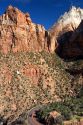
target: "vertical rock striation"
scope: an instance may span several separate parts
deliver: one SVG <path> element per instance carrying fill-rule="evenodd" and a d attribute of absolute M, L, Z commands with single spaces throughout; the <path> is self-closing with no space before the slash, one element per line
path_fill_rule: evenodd
<path fill-rule="evenodd" d="M 9 6 L 6 11 L 1 17 L 0 15 L 0 51 L 6 54 L 11 51 L 13 52 L 26 51 L 41 51 L 45 49 L 46 50 L 48 50 L 47 42 L 46 37 L 48 37 L 44 34 L 46 34 L 45 28 L 41 25 L 37 24 L 34 24 L 31 20 L 30 15 L 27 13 L 25 14 L 16 8 L 11 6 Z"/>

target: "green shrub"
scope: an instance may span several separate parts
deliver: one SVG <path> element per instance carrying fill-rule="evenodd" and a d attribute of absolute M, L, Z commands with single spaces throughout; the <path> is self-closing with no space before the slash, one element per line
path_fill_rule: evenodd
<path fill-rule="evenodd" d="M 44 123 L 47 116 L 48 116 L 51 111 L 56 111 L 60 113 L 62 115 L 56 119 L 54 119 L 54 123 L 62 124 L 62 121 L 65 120 L 70 120 L 75 116 L 79 116 L 77 117 L 82 116 L 83 116 L 83 97 L 79 98 L 73 98 L 67 99 L 62 102 L 56 102 L 51 104 L 47 104 L 49 105 L 43 107 L 42 109 L 41 107 L 41 111 L 40 109 L 37 115 L 38 117 L 42 122 L 43 119 Z"/>
<path fill-rule="evenodd" d="M 63 117 L 61 115 L 59 116 L 55 119 L 54 120 L 54 124 L 57 124 L 62 125 L 63 123 Z"/>

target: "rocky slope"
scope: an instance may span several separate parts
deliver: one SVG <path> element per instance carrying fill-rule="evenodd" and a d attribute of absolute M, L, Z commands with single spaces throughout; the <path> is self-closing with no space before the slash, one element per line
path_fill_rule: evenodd
<path fill-rule="evenodd" d="M 20 114 L 25 113 L 26 113 L 27 110 L 36 105 L 43 104 L 51 103 L 51 102 L 60 100 L 66 98 L 64 97 L 69 97 L 78 95 L 82 94 L 83 91 L 81 91 L 83 86 L 83 72 L 80 72 L 76 73 L 76 70 L 82 70 L 83 66 L 83 60 L 78 61 L 74 62 L 67 62 L 67 63 L 63 61 L 55 54 L 51 54 L 44 51 L 44 52 L 37 53 L 31 52 L 22 52 L 14 54 L 12 53 L 5 55 L 0 55 L 0 102 L 0 111 L 1 117 L 2 115 L 4 119 L 8 118 L 8 123 L 15 121 L 19 116 Z"/>
<path fill-rule="evenodd" d="M 48 53 L 48 49 L 49 51 L 53 51 L 56 49 L 57 45 L 57 37 L 56 33 L 58 34 L 61 32 L 59 31 L 64 32 L 71 31 L 71 30 L 63 28 L 59 30 L 59 28 L 55 31 L 56 28 L 54 28 L 54 32 L 52 29 L 48 32 L 45 30 L 43 26 L 36 24 L 32 23 L 32 22 L 28 13 L 26 14 L 22 13 L 21 11 L 16 8 L 9 6 L 5 13 L 1 16 L 0 17 L 0 75 L 0 112 L 1 118 L 6 119 L 8 118 L 8 123 L 13 121 L 18 118 L 20 114 L 24 113 L 29 109 L 34 106 L 40 104 L 45 104 L 60 100 L 71 96 L 79 96 L 83 91 L 83 60 L 74 61 L 66 62 L 60 58 L 54 53 Z M 73 41 L 71 40 L 76 41 L 76 36 L 80 36 L 78 38 L 79 44 L 81 41 L 82 37 L 79 31 L 82 27 L 82 23 L 78 28 L 77 23 L 74 28 L 71 28 L 73 32 L 70 42 Z M 80 45 L 82 48 L 82 42 Z M 53 36 L 52 32 L 53 31 L 54 35 Z M 83 49 L 81 48 L 80 52 Z M 68 43 L 67 48 L 69 45 Z M 58 28 L 58 23 L 57 26 Z"/>

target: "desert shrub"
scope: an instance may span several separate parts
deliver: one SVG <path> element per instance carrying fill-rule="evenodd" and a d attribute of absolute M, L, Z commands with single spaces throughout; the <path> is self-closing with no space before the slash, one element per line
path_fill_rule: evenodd
<path fill-rule="evenodd" d="M 62 125 L 63 123 L 63 117 L 61 115 L 59 116 L 55 119 L 54 120 L 54 124 L 57 124 Z"/>
<path fill-rule="evenodd" d="M 54 120 L 54 123 L 62 124 L 62 121 L 66 120 L 70 120 L 75 116 L 79 116 L 77 117 L 83 116 L 83 97 L 79 98 L 73 98 L 67 99 L 62 102 L 55 102 L 51 104 L 47 104 L 49 105 L 42 107 L 44 108 L 40 108 L 42 109 L 38 111 L 37 114 L 38 118 L 42 121 L 43 119 L 44 123 L 47 116 L 48 116 L 51 111 L 56 111 L 60 113 L 61 115 L 61 117 L 58 117 L 58 118 Z"/>
<path fill-rule="evenodd" d="M 71 119 L 71 114 L 72 114 L 70 109 L 66 106 L 64 105 L 60 102 L 61 103 L 57 102 L 55 104 L 54 102 L 51 106 L 51 104 L 43 108 L 37 112 L 37 115 L 40 120 L 41 118 L 41 122 L 42 120 L 45 121 L 45 119 L 49 114 L 51 111 L 55 110 L 60 113 L 61 113 L 61 116 L 63 117 L 61 117 L 54 121 L 56 121 L 61 122 L 59 121 L 63 122 L 61 121 L 65 119 L 67 120 Z M 62 120 L 62 118 L 63 118 L 63 119 Z"/>
<path fill-rule="evenodd" d="M 65 100 L 64 103 L 66 106 L 70 108 L 73 114 L 74 115 L 83 116 L 83 96 L 79 98 L 73 98 Z"/>
<path fill-rule="evenodd" d="M 64 69 L 65 67 L 63 62 L 59 56 L 57 54 L 53 53 L 48 53 L 44 51 L 40 52 L 40 53 L 45 60 L 49 67 L 51 67 L 55 69 L 57 67 L 61 68 L 59 69 Z"/>

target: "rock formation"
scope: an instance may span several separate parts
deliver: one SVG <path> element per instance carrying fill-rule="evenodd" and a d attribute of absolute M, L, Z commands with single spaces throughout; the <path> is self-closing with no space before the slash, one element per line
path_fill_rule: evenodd
<path fill-rule="evenodd" d="M 83 9 L 78 8 L 74 7 L 72 7 L 69 12 L 67 12 L 62 16 L 60 18 L 57 23 L 56 22 L 50 30 L 49 30 L 51 37 L 51 44 L 55 45 L 53 46 L 52 47 L 52 51 L 56 51 L 56 53 L 58 49 L 59 54 L 64 57 L 64 56 L 67 57 L 75 57 L 73 56 L 77 57 L 79 54 L 79 56 L 81 55 L 82 57 L 83 53 L 82 51 L 83 47 L 79 48 L 76 41 L 80 41 L 80 44 L 83 44 L 82 37 L 82 35 L 81 36 L 81 41 L 79 40 L 76 40 L 75 39 L 76 38 L 78 37 L 78 39 L 80 38 L 78 36 L 76 32 L 76 31 L 79 32 L 78 34 L 80 35 L 80 29 L 79 31 L 78 28 L 79 27 L 79 30 L 82 24 L 80 24 L 81 22 L 83 18 Z M 82 32 L 81 30 L 81 35 L 82 33 Z M 80 27 L 78 26 L 80 25 Z M 73 36 L 74 38 L 73 40 Z M 52 40 L 53 39 L 55 40 Z"/>
<path fill-rule="evenodd" d="M 62 38 L 60 42 L 63 42 L 61 43 L 60 44 L 58 48 L 58 51 L 61 56 L 61 57 L 66 58 L 71 58 L 75 59 L 79 58 L 83 58 L 83 21 L 82 21 L 76 30 L 75 29 L 73 33 L 71 32 L 72 33 L 68 36 L 68 35 L 69 34 L 65 33 L 63 38 Z M 70 32 L 67 32 L 69 33 L 70 33 Z"/>
<path fill-rule="evenodd" d="M 9 6 L 6 11 L 5 14 L 3 14 L 0 18 L 0 51 L 6 54 L 11 51 L 15 52 L 22 51 L 40 51 L 45 49 L 46 50 L 48 49 L 47 42 L 46 33 L 45 28 L 41 25 L 32 23 L 31 19 L 28 13 L 25 14 L 21 12 L 21 11 L 14 7 L 10 6 Z"/>
<path fill-rule="evenodd" d="M 83 44 L 82 39 L 82 33 L 83 32 L 77 29 L 82 29 L 83 28 L 80 28 L 82 24 L 81 22 L 83 18 L 83 10 L 79 8 L 72 7 L 69 12 L 67 12 L 60 18 L 56 24 L 54 24 L 52 28 L 48 31 L 47 32 L 43 26 L 38 24 L 34 24 L 31 19 L 29 14 L 27 13 L 25 14 L 16 8 L 11 6 L 9 6 L 6 11 L 1 17 L 0 15 L 0 52 L 6 54 L 9 52 L 14 52 L 28 51 L 39 52 L 43 50 L 52 52 L 56 51 L 60 56 L 65 57 L 73 57 L 82 56 L 82 48 L 81 44 Z M 79 41 L 81 48 L 79 48 L 79 46 L 76 41 Z M 78 33 L 75 32 L 80 32 Z M 78 35 L 79 33 L 79 37 L 78 36 Z M 77 27 L 79 26 L 79 28 Z M 80 24 L 80 27 L 79 25 Z M 79 40 L 76 40 L 77 39 Z"/>
<path fill-rule="evenodd" d="M 83 10 L 74 8 L 74 7 L 67 13 L 48 31 L 46 31 L 44 27 L 38 24 L 34 24 L 31 20 L 31 19 L 28 13 L 26 14 L 23 13 L 15 7 L 9 6 L 6 11 L 1 17 L 0 15 L 0 113 L 3 118 L 8 118 L 8 125 L 15 120 L 20 116 L 20 114 L 24 113 L 26 109 L 29 109 L 35 105 L 42 104 L 46 104 L 63 99 L 66 97 L 77 96 L 81 95 L 81 93 L 83 93 L 78 91 L 83 90 L 83 60 L 78 62 L 66 62 L 57 56 L 56 53 L 51 53 L 55 51 L 59 52 L 60 56 L 65 57 L 73 57 L 82 56 L 83 54 L 83 20 L 81 23 L 81 21 L 83 17 Z M 74 10 L 76 13 L 73 14 Z M 0 120 L 0 124 L 2 124 L 1 122 Z M 66 17 L 69 16 L 68 18 Z M 46 51 L 41 51 L 44 50 Z M 49 54 L 48 51 L 50 52 Z"/>

